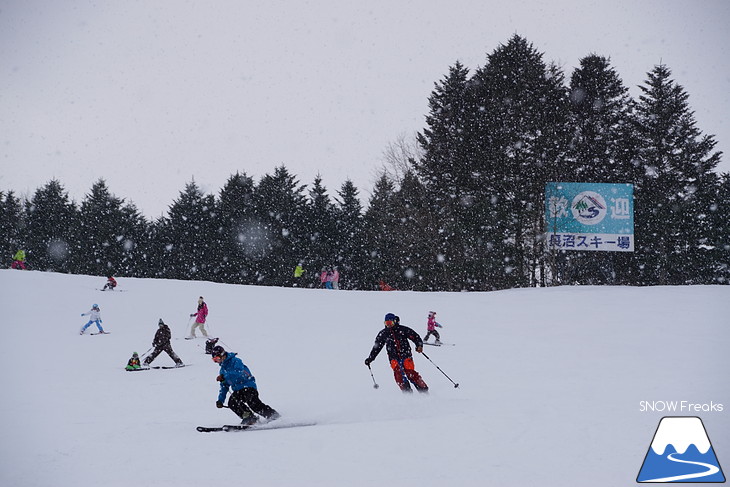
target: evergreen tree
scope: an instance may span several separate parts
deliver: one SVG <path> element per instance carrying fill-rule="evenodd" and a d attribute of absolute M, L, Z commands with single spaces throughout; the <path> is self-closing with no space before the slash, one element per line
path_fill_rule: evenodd
<path fill-rule="evenodd" d="M 307 249 L 307 237 L 303 222 L 305 220 L 306 204 L 304 193 L 305 185 L 300 186 L 295 177 L 282 165 L 276 169 L 273 175 L 265 175 L 260 181 L 255 193 L 256 209 L 259 223 L 258 232 L 259 238 L 257 266 L 257 282 L 267 285 L 286 285 L 291 283 L 293 268 Z"/>
<path fill-rule="evenodd" d="M 720 159 L 720 152 L 712 152 L 716 144 L 712 136 L 702 135 L 688 106 L 688 94 L 671 77 L 671 71 L 665 65 L 658 65 L 649 73 L 646 85 L 640 86 L 642 93 L 637 108 L 636 131 L 640 139 L 640 160 L 642 172 L 635 189 L 635 216 L 637 257 L 640 263 L 637 284 L 657 284 L 668 285 L 702 283 L 708 275 L 708 254 L 705 247 L 711 236 L 707 224 L 718 182 L 717 174 L 713 172 Z"/>
<path fill-rule="evenodd" d="M 122 276 L 153 277 L 153 273 L 150 264 L 150 232 L 148 222 L 133 203 L 127 203 L 120 208 L 120 229 L 116 238 L 121 248 L 121 260 L 115 267 L 116 274 Z"/>
<path fill-rule="evenodd" d="M 2 254 L 2 261 L 11 260 L 16 251 L 24 247 L 23 236 L 22 230 L 24 226 L 22 206 L 20 200 L 14 196 L 14 192 L 10 191 L 6 194 L 0 193 L 0 251 Z"/>
<path fill-rule="evenodd" d="M 505 45 L 498 48 L 488 56 L 488 63 L 474 75 L 479 79 L 478 85 L 487 111 L 483 114 L 482 130 L 490 134 L 482 150 L 488 165 L 481 170 L 480 186 L 484 188 L 477 197 L 481 200 L 492 198 L 493 204 L 484 213 L 482 231 L 491 235 L 490 247 L 502 264 L 493 259 L 492 266 L 502 266 L 501 270 L 493 269 L 488 276 L 498 289 L 538 284 L 545 257 L 543 205 L 545 183 L 556 179 L 556 170 L 564 162 L 568 139 L 568 98 L 563 75 L 557 67 L 545 65 L 541 54 L 523 38 L 516 35 Z"/>
<path fill-rule="evenodd" d="M 365 289 L 377 289 L 377 285 L 381 280 L 393 287 L 398 288 L 407 280 L 404 274 L 406 270 L 404 263 L 398 260 L 398 249 L 400 245 L 401 232 L 395 210 L 396 206 L 396 194 L 394 184 L 383 174 L 377 181 L 367 209 L 364 215 L 365 249 L 368 257 L 368 261 L 364 275 Z"/>
<path fill-rule="evenodd" d="M 570 84 L 570 104 L 572 137 L 568 151 L 566 163 L 560 167 L 556 181 L 588 182 L 593 183 L 632 183 L 637 177 L 634 163 L 638 142 L 633 132 L 632 117 L 633 104 L 627 89 L 607 58 L 596 55 L 590 55 L 580 60 L 580 66 L 572 74 Z M 568 276 L 570 282 L 586 284 L 614 284 L 626 282 L 631 254 L 608 252 L 585 252 L 567 251 L 558 256 L 563 273 Z"/>
<path fill-rule="evenodd" d="M 394 201 L 395 218 L 398 225 L 398 241 L 392 253 L 404 269 L 404 275 L 398 283 L 400 289 L 431 290 L 440 289 L 442 285 L 441 280 L 441 265 L 443 258 L 440 253 L 440 245 L 438 227 L 438 221 L 435 217 L 424 187 L 414 172 L 408 171 L 404 175 Z"/>
<path fill-rule="evenodd" d="M 479 172 L 483 165 L 478 162 L 481 136 L 489 137 L 488 133 L 479 134 L 477 113 L 485 109 L 475 97 L 475 91 L 468 77 L 468 69 L 457 62 L 442 81 L 437 84 L 429 99 L 429 113 L 426 118 L 427 128 L 417 137 L 423 151 L 423 156 L 413 163 L 416 172 L 423 184 L 437 231 L 431 231 L 433 252 L 439 259 L 441 287 L 452 290 L 462 289 L 461 284 L 467 280 L 468 269 L 473 269 L 473 263 L 466 260 L 470 244 L 467 236 L 469 225 L 473 225 L 473 211 L 478 192 L 482 190 L 477 182 Z"/>
<path fill-rule="evenodd" d="M 341 288 L 352 289 L 372 289 L 372 280 L 368 281 L 365 277 L 368 259 L 365 249 L 363 210 L 359 197 L 359 191 L 348 178 L 343 184 L 338 194 L 336 213 L 336 224 L 338 239 L 339 254 L 338 259 L 341 278 Z"/>
<path fill-rule="evenodd" d="M 214 246 L 211 236 L 215 234 L 215 202 L 212 195 L 204 195 L 195 182 L 191 180 L 175 202 L 170 206 L 168 218 L 162 220 L 157 236 L 161 271 L 163 276 L 176 279 L 211 280 L 215 277 L 214 271 L 217 267 L 218 250 Z"/>
<path fill-rule="evenodd" d="M 101 276 L 118 274 L 118 270 L 122 267 L 126 252 L 125 245 L 129 238 L 124 232 L 134 230 L 128 226 L 122 208 L 123 201 L 110 193 L 104 180 L 100 179 L 92 186 L 91 191 L 81 203 L 79 228 L 80 234 L 80 250 L 82 257 L 78 271 L 85 274 Z"/>
<path fill-rule="evenodd" d="M 306 252 L 304 256 L 300 256 L 296 261 L 292 262 L 292 269 L 298 262 L 302 262 L 309 273 L 304 278 L 312 283 L 317 271 L 322 268 L 340 265 L 339 238 L 337 232 L 335 207 L 322 183 L 321 176 L 317 175 L 309 192 L 309 199 L 303 227 L 306 239 Z"/>
<path fill-rule="evenodd" d="M 713 268 L 710 274 L 712 282 L 719 284 L 730 284 L 730 173 L 722 173 L 718 184 L 715 202 L 710 207 L 710 211 L 707 219 L 711 230 L 707 248 Z"/>
<path fill-rule="evenodd" d="M 256 273 L 253 262 L 253 253 L 258 239 L 256 231 L 258 227 L 255 211 L 255 185 L 253 179 L 245 174 L 237 173 L 230 177 L 221 191 L 218 199 L 217 208 L 216 241 L 214 245 L 220 252 L 221 258 L 219 263 L 220 273 L 219 278 L 225 282 L 234 283 L 252 284 L 256 282 Z"/>
<path fill-rule="evenodd" d="M 79 262 L 83 257 L 79 250 L 78 211 L 74 202 L 70 201 L 68 194 L 59 181 L 54 179 L 50 181 L 43 187 L 37 190 L 30 201 L 26 202 L 25 212 L 27 217 L 26 250 L 28 261 L 31 267 L 38 270 L 53 271 L 69 273 L 75 272 Z"/>

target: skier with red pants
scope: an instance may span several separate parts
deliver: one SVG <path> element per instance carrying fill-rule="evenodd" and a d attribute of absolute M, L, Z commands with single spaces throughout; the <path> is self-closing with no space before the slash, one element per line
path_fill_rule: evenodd
<path fill-rule="evenodd" d="M 400 319 L 392 313 L 386 313 L 385 318 L 385 328 L 379 332 L 369 356 L 364 360 L 367 367 L 375 359 L 385 345 L 394 375 L 395 381 L 403 392 L 412 392 L 411 382 L 419 392 L 428 392 L 428 387 L 420 375 L 415 369 L 409 339 L 415 344 L 417 353 L 423 353 L 423 342 L 418 333 L 408 327 L 400 325 Z"/>

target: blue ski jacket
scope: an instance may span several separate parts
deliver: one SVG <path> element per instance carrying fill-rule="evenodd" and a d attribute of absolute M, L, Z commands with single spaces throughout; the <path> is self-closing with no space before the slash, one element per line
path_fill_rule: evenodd
<path fill-rule="evenodd" d="M 220 382 L 220 389 L 217 401 L 224 402 L 230 387 L 234 392 L 247 387 L 257 389 L 255 378 L 251 373 L 248 367 L 238 358 L 236 353 L 232 352 L 228 352 L 225 359 L 220 364 L 220 374 L 224 380 Z"/>

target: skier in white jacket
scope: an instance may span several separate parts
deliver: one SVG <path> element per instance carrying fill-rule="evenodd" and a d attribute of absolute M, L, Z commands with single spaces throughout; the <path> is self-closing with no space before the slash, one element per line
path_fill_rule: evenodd
<path fill-rule="evenodd" d="M 103 329 L 101 325 L 102 321 L 98 304 L 93 304 L 92 308 L 87 312 L 81 314 L 82 317 L 87 315 L 90 317 L 88 322 L 84 325 L 80 331 L 80 335 L 83 335 L 86 329 L 93 323 L 95 323 L 100 333 L 106 333 Z"/>

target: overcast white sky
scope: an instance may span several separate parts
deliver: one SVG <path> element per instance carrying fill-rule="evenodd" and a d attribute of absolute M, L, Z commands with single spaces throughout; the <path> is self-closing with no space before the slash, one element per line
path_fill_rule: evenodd
<path fill-rule="evenodd" d="M 78 203 L 97 179 L 104 178 L 113 193 L 135 203 L 145 216 L 160 216 L 192 178 L 207 192 L 217 194 L 229 176 L 239 170 L 257 179 L 283 163 L 306 185 L 319 173 L 332 196 L 349 177 L 367 201 L 388 144 L 422 129 L 433 84 L 442 78 L 457 59 L 471 69 L 484 65 L 486 56 L 516 33 L 528 39 L 548 60 L 557 62 L 569 77 L 581 58 L 591 53 L 608 56 L 634 97 L 654 64 L 665 63 L 688 93 L 700 130 L 715 136 L 725 156 L 720 170 L 730 172 L 730 2 L 724 0 L 506 1 L 477 0 L 465 1 L 324 0 L 320 1 L 166 1 L 0 0 L 0 190 L 27 196 L 52 178 L 58 178 Z"/>

